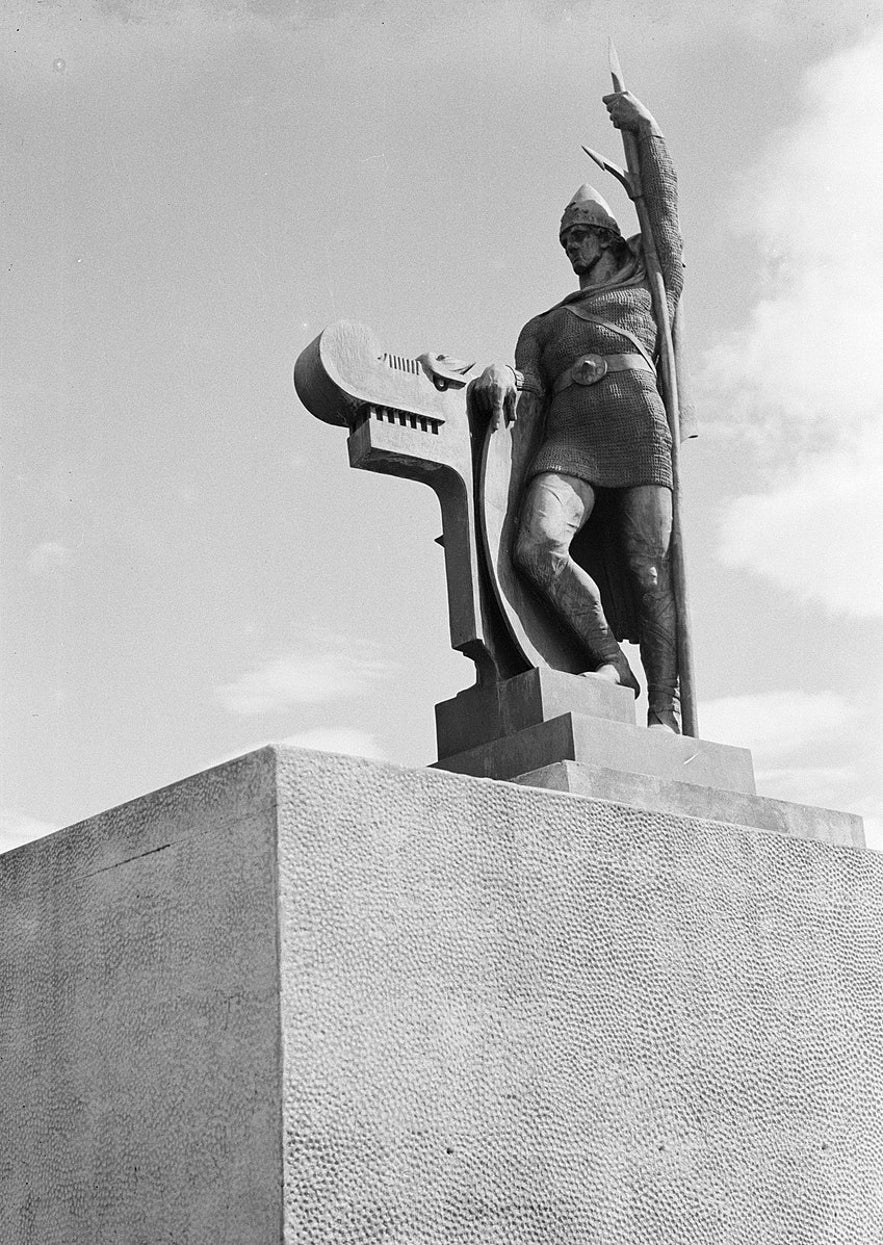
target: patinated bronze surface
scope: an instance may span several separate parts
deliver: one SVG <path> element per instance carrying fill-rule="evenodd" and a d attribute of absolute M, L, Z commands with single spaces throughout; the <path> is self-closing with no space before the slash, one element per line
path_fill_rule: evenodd
<path fill-rule="evenodd" d="M 352 467 L 414 479 L 430 485 L 440 501 L 443 531 L 439 542 L 444 549 L 451 644 L 475 662 L 480 682 L 492 681 L 525 671 L 530 666 L 513 644 L 489 586 L 479 545 L 475 469 L 480 430 L 471 428 L 465 398 L 466 384 L 479 373 L 474 365 L 429 352 L 415 358 L 383 350 L 367 326 L 341 320 L 326 328 L 299 356 L 294 371 L 295 388 L 303 404 L 318 419 L 349 428 L 348 456 Z"/>
<path fill-rule="evenodd" d="M 381 349 L 368 328 L 344 321 L 331 326 L 303 351 L 295 368 L 297 394 L 314 416 L 348 427 L 351 465 L 421 480 L 434 489 L 441 503 L 452 645 L 476 662 L 479 683 L 495 682 L 537 666 L 586 675 L 638 691 L 638 683 L 619 645 L 622 640 L 638 641 L 648 684 L 650 725 L 677 730 L 678 630 L 669 555 L 672 520 L 672 438 L 657 379 L 657 319 L 652 288 L 653 264 L 662 270 L 668 313 L 674 319 L 683 278 L 675 178 L 662 136 L 651 114 L 626 91 L 604 97 L 613 123 L 633 136 L 641 152 L 644 201 L 652 216 L 652 256 L 640 234 L 626 240 L 604 199 L 590 187 L 582 186 L 564 210 L 559 240 L 579 280 L 579 289 L 525 325 L 516 348 L 515 365 L 496 363 L 484 369 L 434 353 L 408 358 Z"/>
<path fill-rule="evenodd" d="M 642 237 L 625 240 L 605 201 L 585 185 L 567 206 L 561 224 L 560 239 L 579 281 L 579 292 L 526 324 L 519 338 L 513 367 L 495 363 L 470 385 L 470 402 L 489 423 L 491 437 L 504 443 L 486 449 L 485 463 L 503 460 L 502 469 L 484 474 L 505 476 L 505 460 L 512 464 L 507 498 L 497 500 L 485 527 L 489 558 L 496 565 L 503 595 L 520 621 L 529 614 L 531 595 L 577 643 L 577 669 L 638 691 L 638 683 L 617 641 L 637 639 L 648 683 L 649 724 L 677 730 L 677 627 L 669 560 L 672 513 L 671 436 L 655 373 L 656 328 Z M 645 196 L 673 319 L 682 285 L 682 261 L 674 175 L 659 128 L 649 111 L 626 91 L 604 97 L 613 125 L 635 134 L 640 150 Z M 527 427 L 504 442 L 505 432 L 513 423 Z"/>

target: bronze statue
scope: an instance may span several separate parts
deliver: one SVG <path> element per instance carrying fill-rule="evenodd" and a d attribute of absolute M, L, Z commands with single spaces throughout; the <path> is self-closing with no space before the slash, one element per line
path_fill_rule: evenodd
<path fill-rule="evenodd" d="M 529 469 L 511 549 L 514 565 L 550 611 L 576 636 L 584 649 L 586 673 L 638 691 L 638 683 L 616 638 L 638 639 L 648 684 L 648 725 L 679 732 L 677 622 L 669 556 L 672 527 L 672 438 L 656 374 L 657 334 L 643 235 L 626 240 L 603 198 L 589 186 L 582 186 L 564 210 L 559 237 L 579 281 L 579 290 L 527 323 L 518 338 L 514 366 L 490 365 L 468 388 L 471 402 L 497 432 L 516 419 L 546 423 Z M 670 319 L 674 317 L 683 282 L 682 248 L 677 215 L 676 177 L 660 129 L 650 112 L 629 92 L 617 91 L 603 98 L 614 126 L 636 136 L 644 200 L 664 281 Z M 585 528 L 581 546 L 605 564 L 606 577 L 629 579 L 618 591 L 626 604 L 613 630 L 596 578 L 571 554 L 571 541 Z M 607 512 L 607 535 L 599 528 L 594 551 L 590 521 L 601 500 Z M 620 547 L 611 549 L 610 519 Z"/>
<path fill-rule="evenodd" d="M 649 726 L 677 734 L 679 691 L 686 735 L 697 736 L 678 500 L 678 450 L 682 429 L 673 330 L 683 276 L 674 173 L 661 133 L 649 111 L 624 89 L 614 51 L 610 51 L 615 91 L 604 99 L 613 122 L 624 134 L 628 171 L 587 150 L 587 154 L 621 181 L 635 204 L 642 232 L 626 240 L 601 195 L 583 185 L 565 209 L 559 235 L 581 288 L 526 324 L 518 340 L 514 367 L 497 363 L 485 369 L 433 353 L 410 358 L 383 350 L 365 326 L 343 321 L 330 326 L 301 353 L 295 368 L 295 387 L 305 406 L 320 419 L 348 427 L 351 466 L 418 479 L 433 488 L 441 503 L 451 642 L 476 665 L 477 685 L 493 699 L 505 683 L 534 668 L 589 675 L 637 693 L 638 685 L 618 641 L 638 641 L 649 685 Z"/>

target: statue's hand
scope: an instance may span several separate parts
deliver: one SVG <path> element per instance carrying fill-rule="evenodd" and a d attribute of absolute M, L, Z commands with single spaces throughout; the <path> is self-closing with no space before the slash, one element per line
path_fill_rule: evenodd
<path fill-rule="evenodd" d="M 471 382 L 468 388 L 469 397 L 474 404 L 476 410 L 490 420 L 491 430 L 495 431 L 515 421 L 518 392 L 513 371 L 510 367 L 500 364 L 492 364 L 484 370 L 480 377 Z"/>
<path fill-rule="evenodd" d="M 659 133 L 656 121 L 647 108 L 629 91 L 611 93 L 603 97 L 603 101 L 607 108 L 612 124 L 622 130 Z"/>

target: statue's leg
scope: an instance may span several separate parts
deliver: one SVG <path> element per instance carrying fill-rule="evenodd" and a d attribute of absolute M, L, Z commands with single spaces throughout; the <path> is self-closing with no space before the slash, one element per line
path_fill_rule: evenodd
<path fill-rule="evenodd" d="M 671 579 L 669 552 L 672 526 L 672 496 L 669 489 L 656 485 L 641 485 L 623 491 L 621 502 L 623 550 L 638 593 L 641 657 L 648 683 L 648 725 L 679 732 L 677 689 L 677 634 L 676 611 Z"/>
<path fill-rule="evenodd" d="M 589 484 L 573 476 L 547 472 L 534 477 L 529 483 L 521 510 L 513 554 L 514 564 L 558 616 L 565 621 L 583 644 L 598 676 L 638 691 L 637 681 L 604 615 L 599 590 L 593 579 L 569 556 L 571 541 L 591 515 L 595 499 L 594 490 Z"/>

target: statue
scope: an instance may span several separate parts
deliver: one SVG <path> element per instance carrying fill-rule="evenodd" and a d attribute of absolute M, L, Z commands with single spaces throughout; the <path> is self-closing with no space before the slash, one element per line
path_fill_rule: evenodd
<path fill-rule="evenodd" d="M 627 240 L 598 191 L 583 185 L 565 209 L 559 235 L 581 288 L 526 324 L 517 343 L 514 366 L 498 363 L 484 369 L 434 353 L 411 358 L 382 350 L 366 327 L 345 321 L 330 326 L 302 352 L 295 366 L 294 384 L 302 403 L 318 418 L 348 427 L 350 465 L 421 480 L 433 488 L 440 500 L 452 646 L 475 662 L 478 688 L 494 689 L 530 670 L 549 668 L 606 682 L 638 694 L 638 684 L 618 642 L 639 641 L 649 692 L 648 726 L 678 734 L 678 693 L 684 710 L 684 734 L 697 735 L 678 507 L 678 449 L 681 432 L 672 328 L 683 280 L 675 178 L 660 130 L 648 110 L 625 90 L 612 52 L 615 93 L 603 97 L 612 121 L 624 133 L 628 170 L 623 170 L 585 148 L 588 155 L 620 180 L 635 203 L 642 232 Z"/>
<path fill-rule="evenodd" d="M 648 726 L 679 732 L 677 619 L 669 556 L 672 528 L 672 437 L 657 381 L 655 355 L 658 336 L 642 235 L 626 240 L 604 199 L 591 187 L 583 184 L 563 211 L 559 239 L 579 280 L 579 290 L 523 327 L 515 350 L 515 367 L 493 364 L 468 386 L 471 403 L 490 423 L 493 436 L 516 419 L 545 425 L 528 472 L 510 552 L 517 570 L 552 613 L 582 643 L 589 675 L 639 691 L 639 685 L 617 640 L 637 638 L 648 683 Z M 637 137 L 644 197 L 666 290 L 669 316 L 673 320 L 683 283 L 683 264 L 677 214 L 676 179 L 660 130 L 650 112 L 629 92 L 618 91 L 603 98 L 614 126 Z M 571 541 L 590 521 L 602 492 L 608 524 L 586 543 L 606 565 L 606 575 L 631 580 L 619 588 L 626 608 L 614 626 L 607 617 L 598 581 L 571 553 Z M 618 533 L 618 548 L 611 548 L 610 519 Z"/>

